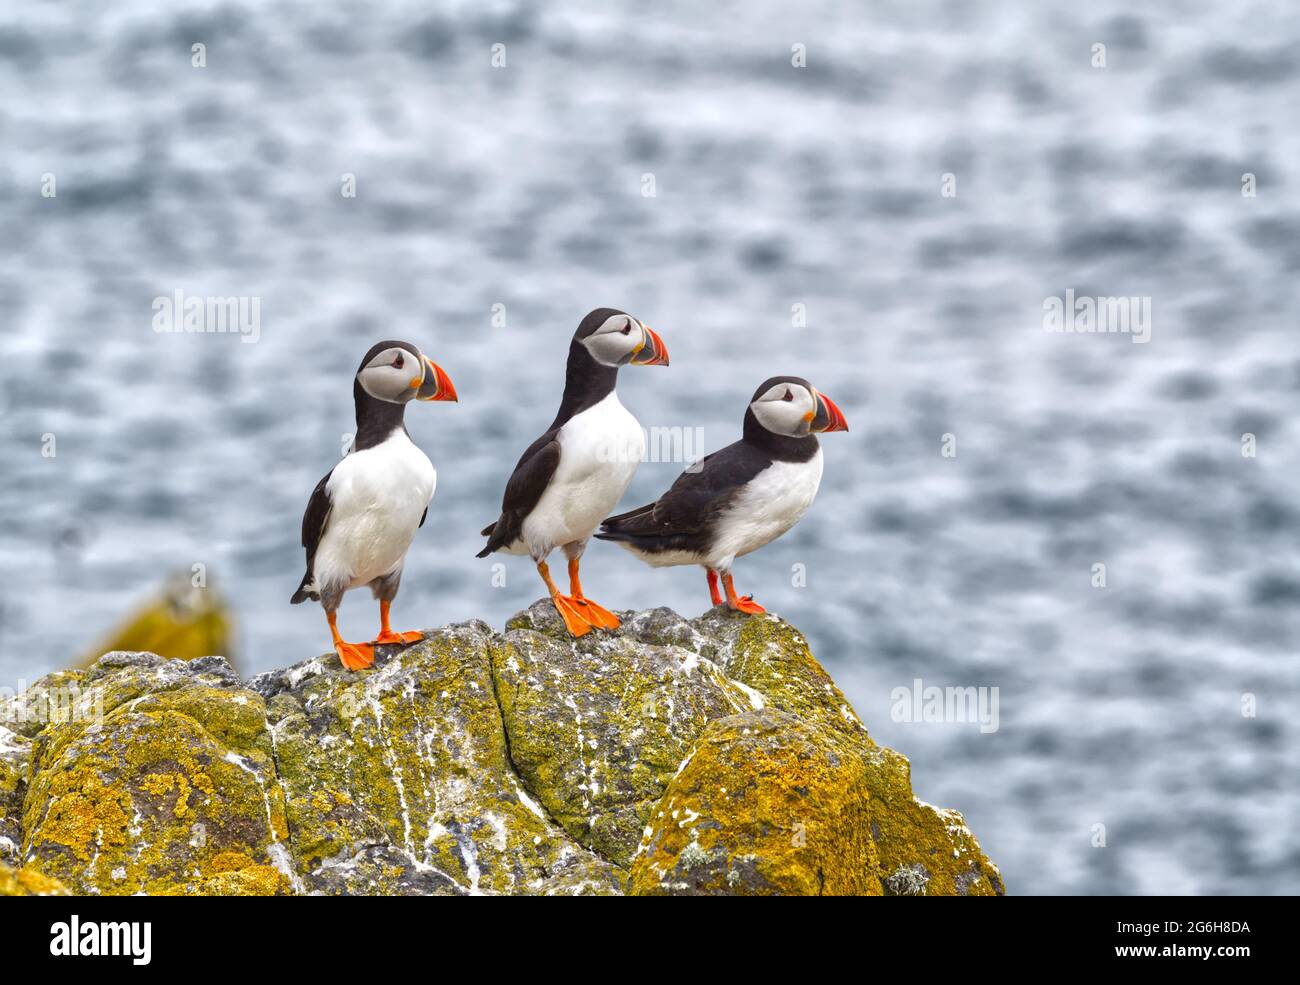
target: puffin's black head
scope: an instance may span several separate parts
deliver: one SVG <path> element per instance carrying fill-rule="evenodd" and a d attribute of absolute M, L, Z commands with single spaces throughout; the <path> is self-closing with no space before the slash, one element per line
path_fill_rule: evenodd
<path fill-rule="evenodd" d="M 750 402 L 749 409 L 759 424 L 770 433 L 791 437 L 803 437 L 815 432 L 848 431 L 848 426 L 843 414 L 830 398 L 822 394 L 805 379 L 793 376 L 780 376 L 769 379 L 759 386 Z"/>
<path fill-rule="evenodd" d="M 444 371 L 412 344 L 404 341 L 384 341 L 373 346 L 365 356 L 356 374 L 357 384 L 371 397 L 388 403 L 403 404 L 415 399 L 430 401 L 457 401 L 457 395 L 450 379 Z"/>
<path fill-rule="evenodd" d="M 616 367 L 627 365 L 669 365 L 668 351 L 660 337 L 636 318 L 616 309 L 600 308 L 592 311 L 583 319 L 574 335 L 574 343 L 583 346 L 594 360 L 601 365 Z"/>

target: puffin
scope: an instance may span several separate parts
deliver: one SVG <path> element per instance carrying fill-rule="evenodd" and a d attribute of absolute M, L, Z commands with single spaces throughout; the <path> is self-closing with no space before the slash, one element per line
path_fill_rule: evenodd
<path fill-rule="evenodd" d="M 735 559 L 749 554 L 788 532 L 812 505 L 823 473 L 823 456 L 816 434 L 848 430 L 846 419 L 834 402 L 805 379 L 793 376 L 776 376 L 759 385 L 745 412 L 741 439 L 691 465 L 657 501 L 604 521 L 595 537 L 614 542 L 652 566 L 700 565 L 705 568 L 713 606 L 724 603 L 718 584 L 720 577 L 728 608 L 755 615 L 767 611 L 750 596 L 739 596 L 734 588 L 732 570 Z"/>
<path fill-rule="evenodd" d="M 306 572 L 290 603 L 298 604 L 308 599 L 319 601 L 326 613 L 335 651 L 346 669 L 357 671 L 373 665 L 376 645 L 418 642 L 420 632 L 394 632 L 390 625 L 390 605 L 398 593 L 405 557 L 417 529 L 423 525 L 436 486 L 436 471 L 427 456 L 412 442 L 404 423 L 405 407 L 411 401 L 457 401 L 457 393 L 447 373 L 408 341 L 382 341 L 370 347 L 352 381 L 357 422 L 354 440 L 343 459 L 315 486 L 303 517 L 301 538 L 306 554 Z M 336 614 L 344 592 L 368 584 L 380 607 L 381 631 L 371 643 L 344 643 L 336 624 Z"/>
<path fill-rule="evenodd" d="M 554 421 L 523 453 L 506 485 L 499 518 L 481 531 L 489 540 L 477 556 L 481 558 L 497 552 L 531 557 L 570 635 L 581 638 L 595 628 L 613 630 L 621 624 L 617 616 L 584 595 L 579 573 L 579 561 L 594 531 L 625 492 L 645 452 L 645 435 L 634 416 L 620 403 L 615 387 L 621 366 L 667 366 L 670 360 L 663 339 L 640 320 L 614 308 L 596 308 L 583 318 L 570 342 L 563 395 Z M 564 595 L 552 579 L 546 560 L 556 547 L 567 556 L 570 592 Z"/>

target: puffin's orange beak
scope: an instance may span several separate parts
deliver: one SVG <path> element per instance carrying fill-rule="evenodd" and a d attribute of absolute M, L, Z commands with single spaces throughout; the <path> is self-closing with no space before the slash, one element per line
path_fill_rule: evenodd
<path fill-rule="evenodd" d="M 842 412 L 830 398 L 818 391 L 814 391 L 817 404 L 817 410 L 810 424 L 810 431 L 819 432 L 848 431 L 847 422 Z"/>
<path fill-rule="evenodd" d="M 458 401 L 458 396 L 450 378 L 442 368 L 426 356 L 424 360 L 426 367 L 424 378 L 417 394 L 417 399 L 424 401 Z"/>
<path fill-rule="evenodd" d="M 633 365 L 669 365 L 669 358 L 667 349 L 661 337 L 647 326 L 643 326 L 646 337 L 646 342 L 630 361 Z"/>

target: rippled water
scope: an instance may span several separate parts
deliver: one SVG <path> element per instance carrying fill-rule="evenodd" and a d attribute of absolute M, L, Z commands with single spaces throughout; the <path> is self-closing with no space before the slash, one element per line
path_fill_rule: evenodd
<path fill-rule="evenodd" d="M 411 556 L 397 611 L 402 624 L 505 618 L 541 593 L 528 564 L 509 558 L 504 589 L 475 555 L 513 460 L 554 414 L 567 338 L 588 308 L 618 305 L 647 320 L 669 343 L 671 368 L 623 373 L 621 397 L 647 427 L 701 428 L 709 449 L 734 440 L 746 398 L 768 374 L 801 373 L 838 401 L 854 430 L 825 437 L 826 473 L 818 503 L 793 534 L 738 565 L 738 584 L 801 627 L 879 739 L 910 755 L 918 796 L 963 811 L 1014 892 L 1224 893 L 1300 891 L 1297 643 L 1300 639 L 1297 320 L 1300 19 L 1282 4 L 1012 5 L 906 1 L 851 14 L 843 4 L 590 4 L 549 11 L 467 3 L 433 15 L 423 4 L 137 3 L 51 3 L 0 8 L 0 453 L 0 684 L 28 680 L 63 664 L 175 568 L 205 562 L 238 609 L 245 671 L 286 664 L 324 648 L 320 611 L 286 604 L 302 571 L 297 527 L 307 496 L 351 429 L 350 374 L 377 338 L 409 337 L 448 368 L 463 402 L 412 407 L 408 427 L 439 468 L 438 494 Z M 589 551 L 586 587 L 611 608 L 665 604 L 693 614 L 708 603 L 698 570 L 651 571 L 606 544 Z M 1152 340 L 1044 332 L 1043 300 L 1064 293 L 1152 298 Z M 920 677 L 924 684 L 999 687 L 1000 728 L 894 722 L 889 692 Z M 152 300 L 174 293 L 261 298 L 261 338 L 154 333 Z M 648 462 L 626 503 L 653 498 L 681 466 Z M 370 632 L 373 603 L 354 592 L 341 613 L 345 631 Z M 192 43 L 207 45 L 207 68 L 191 67 Z M 1256 434 L 1258 457 L 1241 456 L 1242 433 Z M 342 174 L 356 175 L 357 198 L 340 196 Z M 57 435 L 57 458 L 40 456 L 44 433 Z M 1241 196 L 1242 173 L 1256 175 L 1258 197 Z M 791 67 L 793 44 L 806 44 L 807 68 Z M 1093 43 L 1106 44 L 1106 68 L 1091 67 Z M 506 67 L 491 67 L 492 44 L 505 44 Z M 1095 563 L 1107 565 L 1107 588 L 1092 587 Z"/>

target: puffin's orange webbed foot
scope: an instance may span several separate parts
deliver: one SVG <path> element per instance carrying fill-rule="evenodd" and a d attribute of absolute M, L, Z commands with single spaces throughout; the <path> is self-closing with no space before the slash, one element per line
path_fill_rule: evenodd
<path fill-rule="evenodd" d="M 330 629 L 336 653 L 345 668 L 354 671 L 365 669 L 373 665 L 374 659 L 374 647 L 369 644 L 351 644 L 344 641 L 338 631 L 336 612 L 326 611 L 327 619 Z"/>
<path fill-rule="evenodd" d="M 397 644 L 408 644 L 420 641 L 424 638 L 423 633 L 417 631 L 397 632 L 388 630 L 380 633 L 378 637 L 372 642 L 376 645 Z"/>
<path fill-rule="evenodd" d="M 752 596 L 738 596 L 735 591 L 732 577 L 730 573 L 725 573 L 722 578 L 723 585 L 726 595 L 726 600 L 729 607 L 734 610 L 749 614 L 760 614 L 766 612 L 764 608 L 753 600 Z"/>
<path fill-rule="evenodd" d="M 621 624 L 619 618 L 604 607 L 585 597 L 580 580 L 579 559 L 570 558 L 568 568 L 571 589 L 569 599 L 579 607 L 578 611 L 584 620 L 593 627 L 609 630 L 617 629 Z"/>
<path fill-rule="evenodd" d="M 729 603 L 731 608 L 744 613 L 751 614 L 759 614 L 767 612 L 764 607 L 753 601 L 752 596 L 737 597 L 734 601 Z"/>
<path fill-rule="evenodd" d="M 376 645 L 395 644 L 406 644 L 416 642 L 423 639 L 423 634 L 415 631 L 405 632 L 394 632 L 390 625 L 390 601 L 381 600 L 380 604 L 381 624 L 381 632 L 372 643 Z"/>
<path fill-rule="evenodd" d="M 578 605 L 583 616 L 593 627 L 608 630 L 613 630 L 619 628 L 621 622 L 618 616 L 592 600 L 582 597 L 573 597 L 572 601 Z"/>
<path fill-rule="evenodd" d="M 552 596 L 553 604 L 565 623 L 566 627 L 572 636 L 579 637 L 586 635 L 591 631 L 592 627 L 586 616 L 586 608 L 570 597 L 558 594 Z"/>
<path fill-rule="evenodd" d="M 352 644 L 340 641 L 335 644 L 336 652 L 345 668 L 354 671 L 365 669 L 373 665 L 375 655 L 373 646 L 369 644 Z"/>

